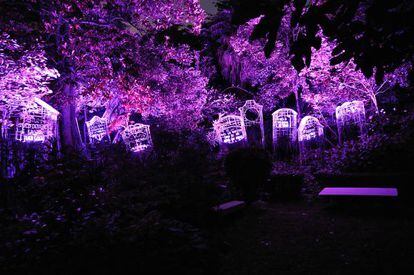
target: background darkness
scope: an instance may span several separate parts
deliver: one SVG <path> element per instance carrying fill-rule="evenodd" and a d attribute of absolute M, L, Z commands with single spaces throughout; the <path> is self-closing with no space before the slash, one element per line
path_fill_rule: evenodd
<path fill-rule="evenodd" d="M 217 12 L 217 8 L 215 6 L 216 1 L 214 0 L 200 0 L 200 3 L 204 10 L 210 14 L 215 14 Z"/>

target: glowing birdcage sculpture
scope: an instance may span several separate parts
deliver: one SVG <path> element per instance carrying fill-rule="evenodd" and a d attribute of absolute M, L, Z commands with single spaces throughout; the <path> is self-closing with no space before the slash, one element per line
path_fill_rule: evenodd
<path fill-rule="evenodd" d="M 16 126 L 15 139 L 22 142 L 43 142 L 57 136 L 57 120 L 59 112 L 49 105 L 40 99 L 36 98 L 35 97 L 34 101 L 29 103 L 23 108 L 21 113 L 17 119 Z"/>
<path fill-rule="evenodd" d="M 297 139 L 297 116 L 298 116 L 297 112 L 291 109 L 287 108 L 283 108 L 276 111 L 272 114 L 273 128 L 273 143 L 276 148 L 282 140 L 287 140 L 291 144 L 295 143 Z"/>
<path fill-rule="evenodd" d="M 218 120 L 213 122 L 213 126 L 217 136 L 217 138 L 220 144 L 232 144 L 244 141 L 246 140 L 246 133 L 242 117 L 235 115 L 228 115 L 224 116 L 220 116 Z"/>
<path fill-rule="evenodd" d="M 312 116 L 305 116 L 301 121 L 298 128 L 298 134 L 299 148 L 301 153 L 303 153 L 309 148 L 315 147 L 320 144 L 323 137 L 324 133 L 323 127 L 317 118 Z"/>
<path fill-rule="evenodd" d="M 259 139 L 262 146 L 265 146 L 264 128 L 263 117 L 263 106 L 258 104 L 253 100 L 247 100 L 243 106 L 239 110 L 244 123 L 245 128 L 248 142 L 255 143 L 256 139 L 255 138 L 255 134 L 254 130 L 259 128 L 260 132 L 260 137 Z"/>
<path fill-rule="evenodd" d="M 346 102 L 336 108 L 336 118 L 338 131 L 339 141 L 341 144 L 344 140 L 353 138 L 355 136 L 360 136 L 364 133 L 365 123 L 365 112 L 364 103 L 361 101 L 354 101 L 350 102 Z"/>
<path fill-rule="evenodd" d="M 87 129 L 88 135 L 91 143 L 101 142 L 105 137 L 109 140 L 110 140 L 108 128 L 107 121 L 105 118 L 101 118 L 97 116 L 94 116 L 90 121 L 85 122 Z"/>
<path fill-rule="evenodd" d="M 140 152 L 150 148 L 153 146 L 150 130 L 150 126 L 143 124 L 137 123 L 128 126 L 121 134 L 123 140 L 125 144 L 128 149 L 134 152 Z"/>

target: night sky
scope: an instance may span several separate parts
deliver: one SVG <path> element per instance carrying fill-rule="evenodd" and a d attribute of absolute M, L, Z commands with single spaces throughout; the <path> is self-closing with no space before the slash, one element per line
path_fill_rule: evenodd
<path fill-rule="evenodd" d="M 200 3 L 203 8 L 210 14 L 214 14 L 217 10 L 214 4 L 217 1 L 215 0 L 200 0 Z"/>

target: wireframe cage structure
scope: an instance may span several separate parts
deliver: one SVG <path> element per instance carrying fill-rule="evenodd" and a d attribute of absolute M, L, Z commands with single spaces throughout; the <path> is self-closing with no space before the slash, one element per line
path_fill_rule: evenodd
<path fill-rule="evenodd" d="M 272 123 L 273 151 L 276 155 L 277 159 L 282 160 L 286 160 L 291 159 L 295 155 L 296 155 L 298 150 L 297 145 L 297 132 L 298 116 L 297 112 L 291 109 L 287 108 L 283 108 L 276 111 L 272 114 Z"/>
<path fill-rule="evenodd" d="M 58 133 L 57 119 L 58 119 L 59 112 L 49 105 L 40 99 L 35 98 L 33 102 L 28 103 L 22 110 L 20 114 L 16 119 L 15 140 L 23 142 L 44 142 L 55 137 L 57 137 Z"/>
<path fill-rule="evenodd" d="M 213 122 L 213 126 L 218 140 L 220 144 L 235 144 L 240 142 L 244 142 L 246 139 L 246 132 L 242 116 L 232 115 L 227 115 L 225 116 L 220 116 L 219 119 Z"/>
<path fill-rule="evenodd" d="M 310 149 L 314 149 L 321 146 L 323 142 L 324 132 L 324 128 L 317 118 L 312 116 L 306 116 L 300 121 L 298 129 L 298 134 L 299 148 L 302 159 L 306 153 Z"/>
<path fill-rule="evenodd" d="M 364 102 L 356 100 L 351 102 L 346 102 L 341 105 L 337 107 L 335 112 L 338 132 L 339 143 L 343 143 L 343 141 L 357 137 L 359 137 L 363 135 L 365 131 L 365 111 Z"/>
<path fill-rule="evenodd" d="M 276 111 L 272 114 L 273 136 L 273 144 L 277 144 L 279 139 L 283 137 L 288 137 L 291 142 L 295 142 L 297 139 L 297 124 L 298 116 L 297 112 L 291 109 L 287 108 L 283 108 Z"/>
<path fill-rule="evenodd" d="M 146 150 L 152 147 L 153 145 L 150 130 L 150 126 L 145 124 L 135 123 L 137 124 L 132 124 L 126 127 L 124 131 L 121 134 L 123 140 L 127 148 L 133 152 L 141 152 Z"/>
<path fill-rule="evenodd" d="M 52 147 L 56 148 L 59 153 L 60 145 L 58 123 L 59 112 L 51 106 L 39 98 L 33 98 L 33 99 L 15 104 L 11 103 L 1 110 L 0 109 L 1 117 L 0 121 L 1 123 L 0 159 L 1 165 L 0 174 L 6 178 L 13 178 L 19 170 L 21 172 L 28 163 L 25 159 L 25 151 L 28 148 L 37 148 L 32 158 L 45 160 L 49 157 L 49 153 Z M 17 143 L 24 143 L 24 146 L 15 146 Z"/>
<path fill-rule="evenodd" d="M 85 123 L 86 124 L 87 132 L 89 137 L 90 143 L 95 144 L 93 143 L 98 143 L 105 139 L 107 139 L 110 141 L 107 119 L 98 117 L 99 116 L 94 116 L 93 118 Z"/>
<path fill-rule="evenodd" d="M 263 106 L 257 103 L 253 100 L 247 100 L 243 106 L 239 108 L 240 114 L 243 119 L 244 124 L 245 128 L 247 141 L 252 144 L 256 144 L 258 140 L 262 147 L 266 146 L 265 145 L 264 127 L 263 114 Z M 260 137 L 257 137 L 257 130 L 259 131 Z"/>

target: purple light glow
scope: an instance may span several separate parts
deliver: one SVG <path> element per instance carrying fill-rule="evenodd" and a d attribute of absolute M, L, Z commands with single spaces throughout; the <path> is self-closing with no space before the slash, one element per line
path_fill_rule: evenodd
<path fill-rule="evenodd" d="M 253 100 L 247 100 L 244 105 L 240 108 L 239 109 L 241 116 L 243 119 L 246 130 L 246 132 L 248 127 L 257 125 L 260 127 L 261 139 L 262 146 L 265 146 L 264 124 L 263 117 L 263 106 L 258 104 Z"/>
<path fill-rule="evenodd" d="M 222 116 L 216 121 L 215 121 L 213 125 L 218 139 L 220 143 L 229 144 L 240 142 L 246 139 L 246 134 L 243 120 L 241 116 L 231 115 Z"/>
<path fill-rule="evenodd" d="M 121 134 L 124 142 L 128 149 L 136 153 L 144 151 L 152 147 L 152 140 L 150 130 L 150 126 L 143 124 L 137 123 L 128 126 Z"/>
<path fill-rule="evenodd" d="M 56 136 L 57 126 L 57 119 L 59 112 L 49 105 L 40 99 L 35 98 L 33 102 L 27 104 L 20 116 L 19 120 L 16 124 L 16 130 L 15 139 L 22 142 L 44 142 L 47 140 Z"/>
<path fill-rule="evenodd" d="M 356 126 L 359 132 L 358 134 L 359 136 L 364 133 L 365 121 L 365 113 L 364 102 L 356 100 L 351 102 L 346 102 L 341 105 L 337 107 L 335 112 L 336 116 L 339 139 L 340 144 L 347 136 L 346 132 L 349 127 Z"/>
<path fill-rule="evenodd" d="M 303 141 L 307 141 L 323 136 L 323 126 L 322 126 L 317 118 L 310 116 L 305 116 L 301 121 L 298 128 L 298 138 L 299 142 Z"/>
<path fill-rule="evenodd" d="M 395 188 L 363 188 L 341 187 L 327 187 L 322 190 L 319 194 L 319 196 L 367 196 L 390 197 L 397 197 L 398 195 L 398 190 Z"/>
<path fill-rule="evenodd" d="M 91 120 L 86 122 L 87 129 L 91 144 L 92 143 L 99 142 L 106 137 L 109 139 L 109 133 L 107 124 L 107 120 L 105 118 L 101 118 L 97 116 L 94 116 Z"/>
<path fill-rule="evenodd" d="M 297 139 L 297 116 L 298 116 L 297 112 L 291 109 L 287 108 L 283 108 L 276 111 L 272 114 L 273 124 L 273 145 L 277 144 L 279 139 L 283 137 L 288 137 L 291 142 L 295 142 Z"/>

